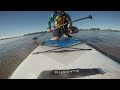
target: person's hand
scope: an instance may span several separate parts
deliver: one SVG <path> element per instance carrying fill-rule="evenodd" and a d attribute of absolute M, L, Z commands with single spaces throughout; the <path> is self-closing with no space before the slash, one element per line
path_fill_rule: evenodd
<path fill-rule="evenodd" d="M 51 31 L 51 29 L 48 29 L 48 33 L 52 32 Z"/>
<path fill-rule="evenodd" d="M 73 27 L 68 27 L 69 34 L 72 34 L 73 33 L 72 28 Z"/>
<path fill-rule="evenodd" d="M 73 32 L 71 28 L 69 30 L 69 34 L 72 34 Z"/>

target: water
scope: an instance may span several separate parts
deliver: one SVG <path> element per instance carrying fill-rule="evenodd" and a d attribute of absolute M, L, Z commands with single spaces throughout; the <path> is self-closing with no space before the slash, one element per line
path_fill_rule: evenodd
<path fill-rule="evenodd" d="M 103 53 L 113 59 L 119 63 L 120 63 L 120 39 L 119 35 L 120 37 L 120 32 L 105 31 L 81 31 L 75 35 L 73 36 L 78 37 L 82 40 L 86 42 L 90 45 L 96 48 Z"/>
<path fill-rule="evenodd" d="M 27 56 L 39 45 L 33 44 L 32 38 L 36 36 L 38 36 L 41 34 L 35 35 L 27 36 L 15 38 L 3 40 L 0 40 L 0 78 L 8 78 L 14 71 Z M 79 38 L 83 41 L 84 41 L 89 44 L 103 52 L 106 52 L 103 54 L 105 54 L 109 56 L 119 63 L 120 63 L 120 32 L 101 31 L 90 31 L 84 30 L 86 31 L 81 31 L 78 33 L 73 35 L 73 37 L 75 37 Z M 44 41 L 49 39 L 53 35 L 48 33 L 38 38 L 38 41 Z"/>

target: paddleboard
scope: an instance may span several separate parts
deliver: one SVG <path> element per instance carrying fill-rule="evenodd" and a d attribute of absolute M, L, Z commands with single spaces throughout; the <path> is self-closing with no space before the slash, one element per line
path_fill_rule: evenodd
<path fill-rule="evenodd" d="M 42 46 L 40 45 L 23 61 L 9 78 L 12 79 L 120 79 L 120 65 L 116 62 L 110 58 L 106 56 L 90 46 L 83 42 L 82 42 L 76 38 L 72 38 L 68 39 L 62 39 L 58 41 L 53 41 L 49 40 L 43 45 Z"/>

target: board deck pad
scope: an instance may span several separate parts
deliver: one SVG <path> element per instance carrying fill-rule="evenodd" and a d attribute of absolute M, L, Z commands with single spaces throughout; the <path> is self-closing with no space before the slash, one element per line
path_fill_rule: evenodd
<path fill-rule="evenodd" d="M 86 69 L 82 69 L 78 68 L 79 69 L 75 69 L 61 70 L 50 70 L 41 72 L 40 76 L 36 79 L 63 79 L 72 78 L 76 78 L 88 76 L 92 75 L 101 74 L 103 75 L 104 74 L 102 70 L 99 68 Z"/>
<path fill-rule="evenodd" d="M 76 44 L 80 42 L 80 40 L 76 38 L 72 38 L 66 39 L 67 38 L 62 38 L 58 41 L 52 40 L 45 41 L 47 42 L 43 45 L 51 46 L 62 47 L 64 47 L 62 48 L 67 47 L 71 45 Z"/>

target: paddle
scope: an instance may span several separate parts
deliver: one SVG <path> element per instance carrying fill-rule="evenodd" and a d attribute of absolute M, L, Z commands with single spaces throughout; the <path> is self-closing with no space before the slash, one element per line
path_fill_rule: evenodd
<path fill-rule="evenodd" d="M 91 20 L 92 18 L 92 16 L 90 15 L 87 17 L 82 18 L 72 21 L 72 23 L 82 20 L 90 18 Z M 67 25 L 69 23 L 64 23 L 66 24 L 61 25 L 56 28 L 53 28 L 55 29 L 50 31 L 52 32 L 57 29 L 61 27 L 62 26 Z M 47 33 L 44 33 L 39 36 L 37 37 L 32 38 L 34 39 L 32 40 L 37 40 L 38 38 L 39 37 L 45 35 Z"/>

